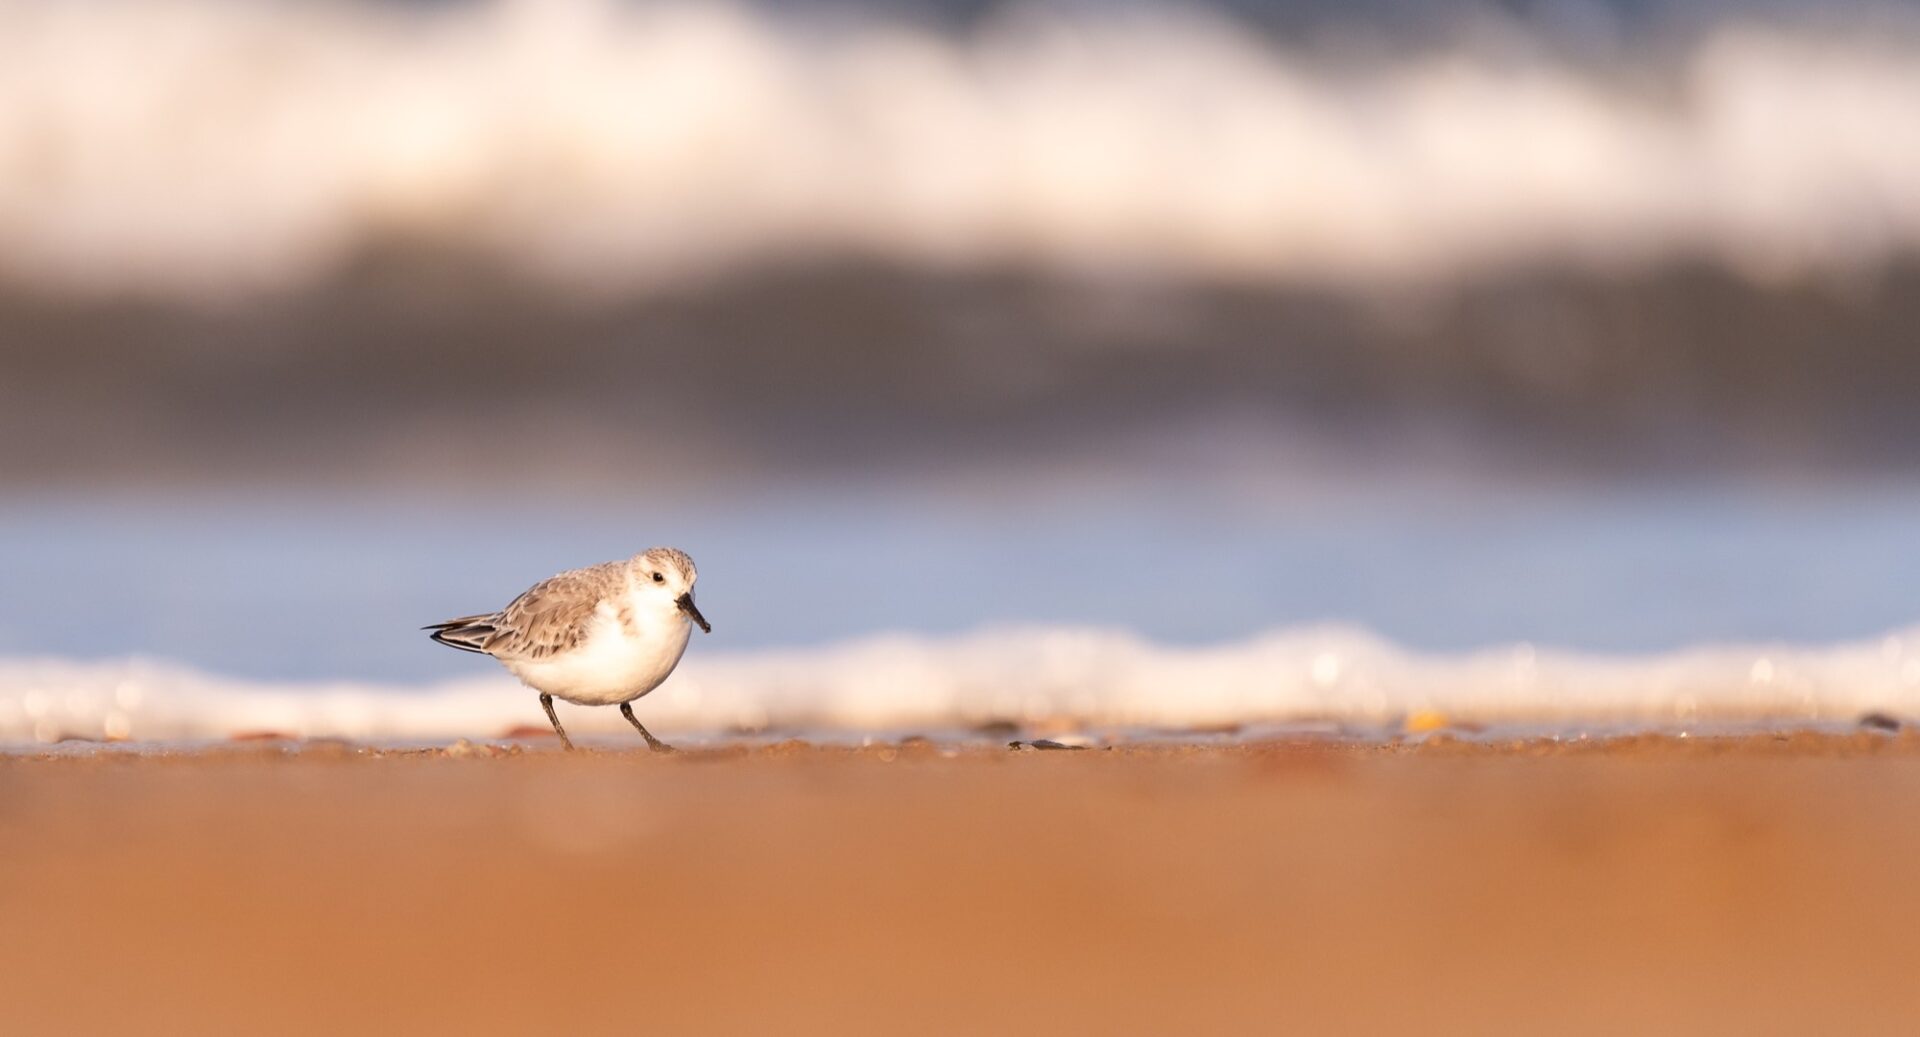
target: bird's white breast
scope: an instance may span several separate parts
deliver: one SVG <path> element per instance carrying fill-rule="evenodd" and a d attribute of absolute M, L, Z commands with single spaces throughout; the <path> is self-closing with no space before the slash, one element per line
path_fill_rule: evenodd
<path fill-rule="evenodd" d="M 542 659 L 502 660 L 509 670 L 531 687 L 568 701 L 585 705 L 604 705 L 630 701 L 654 689 L 674 670 L 689 641 L 691 625 L 676 609 L 665 610 L 631 599 L 624 610 L 615 602 L 603 602 L 596 611 L 587 635 L 571 649 Z"/>

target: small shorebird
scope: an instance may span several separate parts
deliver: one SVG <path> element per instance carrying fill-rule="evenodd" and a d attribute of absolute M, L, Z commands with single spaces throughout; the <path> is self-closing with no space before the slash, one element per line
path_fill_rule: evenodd
<path fill-rule="evenodd" d="M 692 558 L 677 549 L 656 547 L 628 559 L 564 572 L 537 583 L 498 612 L 462 617 L 425 627 L 433 640 L 453 648 L 490 655 L 537 693 L 554 729 L 568 750 L 574 748 L 554 710 L 554 697 L 585 706 L 616 704 L 654 751 L 673 751 L 638 722 L 630 703 L 654 689 L 672 672 L 685 650 L 693 623 L 707 633 L 712 629 L 693 602 L 693 588 L 698 576 Z"/>

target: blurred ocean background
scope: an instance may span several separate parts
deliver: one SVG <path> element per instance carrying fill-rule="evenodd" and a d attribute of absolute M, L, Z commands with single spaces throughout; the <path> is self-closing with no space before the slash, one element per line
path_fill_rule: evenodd
<path fill-rule="evenodd" d="M 1444 2 L 730 4 L 0 0 L 0 741 L 210 736 L 248 728 L 369 737 L 486 733 L 541 717 L 503 672 L 425 641 L 420 624 L 498 606 L 549 573 L 672 543 L 699 560 L 701 605 L 716 627 L 641 712 L 668 730 L 1024 724 L 1174 726 L 1319 719 L 1389 722 L 1414 712 L 1514 721 L 1848 720 L 1867 710 L 1920 714 L 1920 406 L 1920 11 L 1906 5 L 1688 0 Z"/>

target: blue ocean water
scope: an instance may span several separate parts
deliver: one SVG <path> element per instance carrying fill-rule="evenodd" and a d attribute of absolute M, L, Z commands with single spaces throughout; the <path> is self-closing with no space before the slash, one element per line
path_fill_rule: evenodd
<path fill-rule="evenodd" d="M 1287 626 L 1332 622 L 1361 626 L 1415 650 L 1451 651 L 1518 642 L 1603 653 L 1642 652 L 1731 640 L 1814 644 L 1875 635 L 1920 617 L 1920 540 L 1912 532 L 1920 487 L 1862 484 L 1807 488 L 1649 487 L 1476 487 L 1394 484 L 1258 498 L 1181 486 L 1047 495 L 856 488 L 740 492 L 673 505 L 642 501 L 436 499 L 385 495 L 220 494 L 196 500 L 128 495 L 16 496 L 0 505 L 0 655 L 101 659 L 143 654 L 255 680 L 338 678 L 406 682 L 472 675 L 472 660 L 430 645 L 416 628 L 435 619 L 497 607 L 544 575 L 666 543 L 689 549 L 701 567 L 700 602 L 715 626 L 712 649 L 815 645 L 883 631 L 947 633 L 1006 623 L 1110 626 L 1173 645 L 1224 642 Z"/>

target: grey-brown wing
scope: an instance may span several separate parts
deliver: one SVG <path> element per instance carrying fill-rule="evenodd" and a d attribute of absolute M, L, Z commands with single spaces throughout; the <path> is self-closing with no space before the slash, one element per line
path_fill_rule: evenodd
<path fill-rule="evenodd" d="M 606 564 L 562 573 L 534 585 L 497 614 L 492 623 L 495 632 L 483 643 L 483 650 L 497 657 L 541 658 L 570 649 L 586 637 L 600 602 L 622 589 L 621 563 Z"/>

